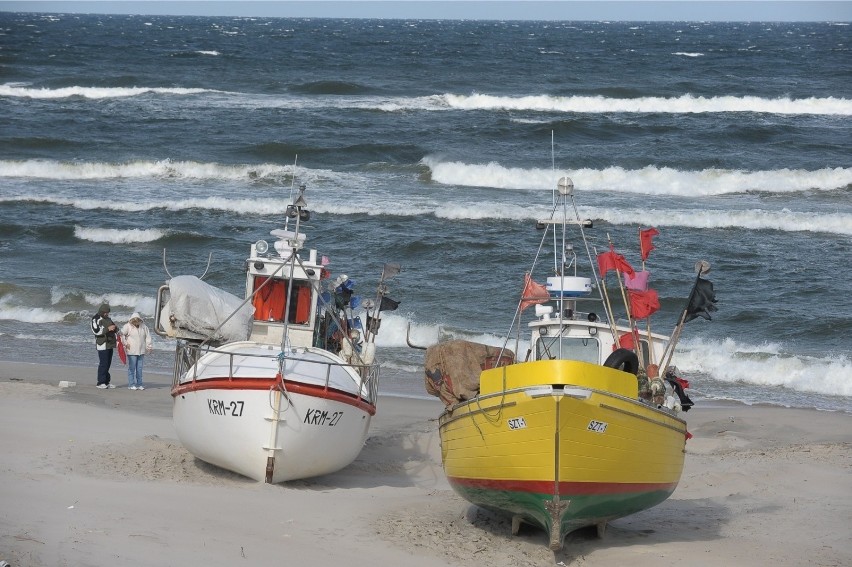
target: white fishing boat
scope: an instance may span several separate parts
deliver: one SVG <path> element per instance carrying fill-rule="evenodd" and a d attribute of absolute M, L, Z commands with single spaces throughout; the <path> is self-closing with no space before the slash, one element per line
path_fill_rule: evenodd
<path fill-rule="evenodd" d="M 310 218 L 302 188 L 288 209 L 285 227 L 271 232 L 276 239 L 271 246 L 264 239 L 253 243 L 245 267 L 245 295 L 244 300 L 214 287 L 193 276 L 173 276 L 158 291 L 154 330 L 160 335 L 177 339 L 174 380 L 172 388 L 174 425 L 181 444 L 198 459 L 256 480 L 272 483 L 324 475 L 344 468 L 357 457 L 367 437 L 371 419 L 376 412 L 379 366 L 375 358 L 375 341 L 382 310 L 394 309 L 398 303 L 386 298 L 386 281 L 399 272 L 399 265 L 385 263 L 375 297 L 360 304 L 367 319 L 366 326 L 354 312 L 361 299 L 353 295 L 354 282 L 343 274 L 331 281 L 327 259 L 311 249 L 305 253 L 301 223 Z"/>

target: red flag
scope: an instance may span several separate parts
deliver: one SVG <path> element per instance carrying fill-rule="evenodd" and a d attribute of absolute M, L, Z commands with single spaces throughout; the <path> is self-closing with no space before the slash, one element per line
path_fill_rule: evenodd
<path fill-rule="evenodd" d="M 632 276 L 635 272 L 632 267 L 621 254 L 616 253 L 613 249 L 609 251 L 598 255 L 597 258 L 601 277 L 605 277 L 606 273 L 610 270 L 615 270 Z"/>
<path fill-rule="evenodd" d="M 550 296 L 545 286 L 534 281 L 529 273 L 526 273 L 524 277 L 524 288 L 522 294 L 522 299 L 520 305 L 520 310 L 522 311 L 531 305 L 545 303 L 550 300 Z"/>
<path fill-rule="evenodd" d="M 657 235 L 659 235 L 659 231 L 655 228 L 651 228 L 644 230 L 640 230 L 640 253 L 642 261 L 646 261 L 651 251 L 655 248 L 652 242 L 652 238 Z"/>
<path fill-rule="evenodd" d="M 628 333 L 625 333 L 620 336 L 618 344 L 619 348 L 624 348 L 630 350 L 635 350 L 635 344 L 634 337 L 632 332 Z M 612 347 L 615 349 L 615 345 Z"/>
<path fill-rule="evenodd" d="M 660 309 L 659 299 L 656 291 L 651 288 L 646 291 L 640 291 L 628 290 L 633 318 L 638 319 L 643 319 L 648 317 Z"/>

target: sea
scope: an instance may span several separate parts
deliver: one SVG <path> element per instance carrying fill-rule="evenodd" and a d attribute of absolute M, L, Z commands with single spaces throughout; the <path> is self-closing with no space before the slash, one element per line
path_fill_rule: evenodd
<path fill-rule="evenodd" d="M 696 261 L 707 260 L 719 310 L 685 324 L 673 359 L 696 405 L 721 401 L 852 412 L 852 27 L 836 23 L 600 22 L 304 19 L 4 13 L 0 13 L 0 360 L 91 367 L 93 387 L 97 359 L 88 319 L 105 299 L 119 324 L 138 310 L 152 326 L 157 289 L 172 275 L 192 274 L 235 295 L 243 295 L 245 262 L 252 243 L 285 225 L 285 208 L 301 184 L 312 216 L 303 226 L 309 247 L 328 257 L 332 278 L 345 274 L 355 281 L 355 295 L 373 296 L 384 263 L 398 263 L 403 270 L 387 284 L 398 309 L 385 312 L 377 344 L 382 365 L 381 394 L 429 398 L 422 382 L 423 347 L 452 337 L 502 345 L 540 242 L 535 220 L 548 216 L 559 177 L 572 179 L 579 214 L 594 224 L 586 233 L 595 252 L 612 248 L 639 267 L 639 229 L 658 229 L 646 266 L 662 307 L 651 318 L 653 331 L 672 332 L 694 283 Z M 174 341 L 157 336 L 145 366 L 147 379 L 169 384 L 174 362 Z M 123 383 L 122 366 L 114 362 L 113 380 Z M 542 283 L 548 274 L 533 270 L 532 278 Z"/>

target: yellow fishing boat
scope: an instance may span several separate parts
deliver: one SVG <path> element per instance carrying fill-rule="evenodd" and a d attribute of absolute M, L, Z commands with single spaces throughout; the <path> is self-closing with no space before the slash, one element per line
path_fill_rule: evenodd
<path fill-rule="evenodd" d="M 684 322 L 715 309 L 711 284 L 700 277 L 709 267 L 700 262 L 699 276 L 672 338 L 650 332 L 648 323 L 641 329 L 637 319 L 650 317 L 649 309 L 628 300 L 625 322 L 615 325 L 605 283 L 605 273 L 614 270 L 621 288 L 623 274 L 632 269 L 620 255 L 601 255 L 595 263 L 586 244 L 594 280 L 577 276 L 577 259 L 565 236 L 565 226 L 577 225 L 586 243 L 584 229 L 591 226 L 588 221 L 568 221 L 568 199 L 573 200 L 573 183 L 562 177 L 555 196 L 553 218 L 537 222 L 540 228 L 563 226 L 561 242 L 557 233 L 544 235 L 542 241 L 552 238 L 561 250 L 546 286 L 536 284 L 529 272 L 515 315 L 516 322 L 526 307 L 535 305 L 536 318 L 529 323 L 529 348 L 525 358 L 519 361 L 507 346 L 490 346 L 464 341 L 442 342 L 427 349 L 425 367 L 426 390 L 442 399 L 448 407 L 438 420 L 444 470 L 453 489 L 471 503 L 512 517 L 513 535 L 524 522 L 547 531 L 550 549 L 559 550 L 567 533 L 585 526 L 596 526 L 601 536 L 608 521 L 655 506 L 673 494 L 681 476 L 688 431 L 681 413 L 693 405 L 683 389 L 688 386 L 670 363 L 673 346 Z M 582 310 L 590 301 L 603 311 Z M 592 298 L 593 288 L 599 289 L 599 298 Z"/>

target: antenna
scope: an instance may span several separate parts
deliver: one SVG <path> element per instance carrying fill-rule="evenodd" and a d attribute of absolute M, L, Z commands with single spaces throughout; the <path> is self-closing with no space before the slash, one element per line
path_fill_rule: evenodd
<path fill-rule="evenodd" d="M 294 157 L 293 171 L 292 171 L 290 192 L 288 200 L 288 204 L 293 203 L 293 197 L 295 186 L 296 174 L 298 155 Z M 285 219 L 284 229 L 287 230 L 289 222 L 289 214 Z"/>

